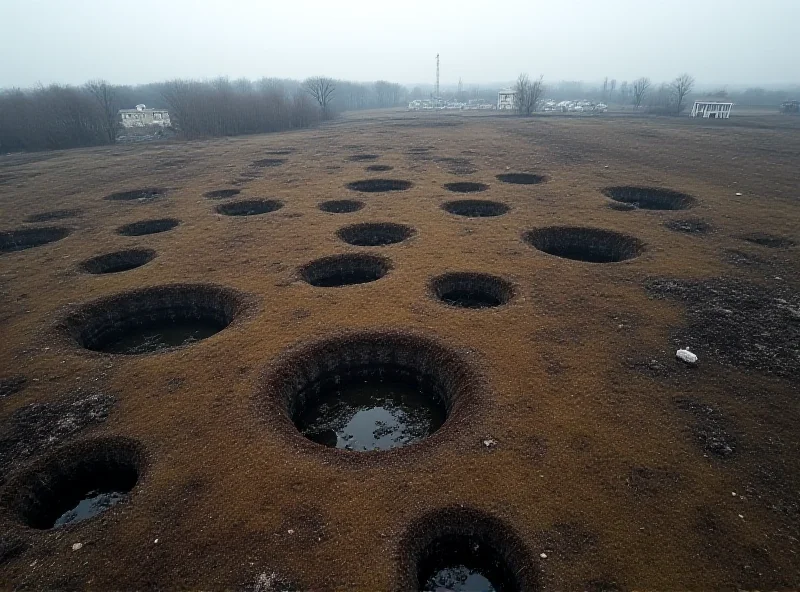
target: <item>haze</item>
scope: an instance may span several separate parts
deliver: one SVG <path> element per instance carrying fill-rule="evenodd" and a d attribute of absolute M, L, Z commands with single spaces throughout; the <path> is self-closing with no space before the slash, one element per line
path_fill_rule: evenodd
<path fill-rule="evenodd" d="M 0 87 L 56 83 L 78 84 L 99 77 L 117 84 L 148 83 L 172 78 L 263 77 L 301 78 L 320 74 L 342 79 L 365 81 L 384 79 L 407 84 L 434 82 L 436 53 L 441 54 L 441 84 L 476 84 L 512 80 L 522 71 L 551 80 L 597 80 L 607 76 L 623 81 L 646 75 L 656 81 L 669 80 L 686 70 L 702 85 L 729 85 L 797 83 L 800 79 L 800 66 L 797 61 L 796 27 L 800 19 L 800 4 L 797 0 L 648 2 L 641 0 L 533 1 L 529 0 L 437 2 L 409 1 L 390 3 L 377 0 L 344 2 L 213 0 L 143 0 L 124 2 L 104 0 L 1 0 L 0 15 L 4 33 L 0 38 Z"/>

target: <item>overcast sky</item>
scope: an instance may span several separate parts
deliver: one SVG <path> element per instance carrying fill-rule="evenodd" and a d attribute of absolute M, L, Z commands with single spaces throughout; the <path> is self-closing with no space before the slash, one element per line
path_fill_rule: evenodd
<path fill-rule="evenodd" d="M 699 85 L 799 83 L 800 75 L 799 46 L 800 0 L 397 0 L 393 1 L 221 0 L 0 0 L 0 87 L 80 82 L 99 77 L 117 83 L 143 83 L 175 78 L 247 77 L 254 79 L 265 76 L 299 78 L 321 74 L 337 78 L 365 81 L 384 79 L 404 83 L 434 83 L 436 53 L 441 53 L 441 84 L 456 84 L 460 76 L 466 85 L 513 80 L 518 73 L 543 74 L 547 80 L 601 80 L 605 75 L 620 81 L 648 75 L 655 81 L 669 80 L 685 71 L 694 75 Z"/>

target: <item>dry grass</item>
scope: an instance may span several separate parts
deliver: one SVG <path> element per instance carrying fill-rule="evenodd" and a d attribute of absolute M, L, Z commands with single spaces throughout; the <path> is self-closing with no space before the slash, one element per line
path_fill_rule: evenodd
<path fill-rule="evenodd" d="M 786 336 L 797 328 L 800 249 L 742 240 L 765 235 L 799 244 L 800 125 L 778 117 L 742 117 L 725 122 L 638 118 L 511 117 L 377 112 L 340 120 L 316 130 L 239 138 L 7 156 L 0 161 L 1 232 L 22 229 L 43 212 L 81 210 L 78 217 L 57 220 L 72 232 L 57 242 L 0 255 L 1 324 L 0 379 L 22 384 L 0 400 L 0 420 L 32 404 L 57 401 L 80 388 L 107 392 L 118 401 L 106 420 L 70 437 L 125 437 L 141 444 L 147 462 L 130 500 L 58 537 L 23 527 L 6 511 L 0 521 L 0 588 L 241 588 L 277 573 L 301 589 L 386 590 L 397 584 L 409 529 L 421 515 L 460 505 L 497 518 L 528 548 L 542 589 L 770 589 L 800 587 L 800 418 L 797 374 L 782 377 L 737 364 L 729 343 L 724 359 L 716 356 L 713 331 L 692 343 L 689 303 L 652 297 L 645 287 L 655 278 L 739 280 L 779 291 Z M 486 382 L 478 402 L 421 454 L 394 454 L 365 466 L 333 463 L 281 433 L 256 401 L 261 373 L 290 348 L 354 330 L 408 331 L 435 339 L 460 354 Z M 146 356 L 112 356 L 86 351 L 58 332 L 59 323 L 73 306 L 140 288 L 178 283 L 220 285 L 249 296 L 251 304 L 227 329 L 195 345 Z M 554 226 L 600 228 L 635 237 L 645 246 L 639 257 L 621 262 L 596 265 L 549 255 L 523 242 L 524 231 Z M 474 310 L 443 305 L 428 293 L 431 278 L 453 271 L 487 273 L 511 282 L 516 294 L 505 306 Z M 345 253 L 379 253 L 392 263 L 379 281 L 335 288 L 309 286 L 298 270 L 313 260 Z M 613 186 L 661 187 L 695 197 L 691 215 L 714 232 L 670 231 L 669 221 L 687 219 L 687 212 L 610 209 L 601 189 Z M 444 184 L 465 181 L 489 185 L 479 197 L 510 206 L 503 216 L 472 218 L 450 215 L 440 207 L 455 197 Z M 415 239 L 384 247 L 352 247 L 336 237 L 342 226 L 389 221 L 416 229 Z M 158 257 L 136 271 L 99 275 L 81 273 L 79 263 L 104 253 L 151 248 Z M 354 192 L 346 184 L 364 179 L 364 162 L 348 160 L 355 152 L 380 155 L 380 163 L 392 166 L 391 179 L 411 181 L 406 191 Z M 217 216 L 215 198 L 229 198 L 233 186 L 242 200 L 281 200 L 285 207 L 264 216 Z M 123 237 L 115 230 L 125 224 L 170 217 L 182 222 L 170 232 Z M 676 335 L 700 356 L 699 368 L 687 368 L 674 361 Z M 320 202 L 351 199 L 367 205 L 346 215 L 319 211 Z M 540 174 L 547 182 L 528 185 L 500 183 L 495 176 L 512 172 Z M 165 188 L 156 198 L 103 199 L 139 187 Z M 250 164 L 270 153 L 283 155 L 281 166 L 257 168 Z M 29 459 L 17 461 L 3 483 L 23 469 Z M 0 446 L 11 446 L 8 433 L 0 430 Z"/>

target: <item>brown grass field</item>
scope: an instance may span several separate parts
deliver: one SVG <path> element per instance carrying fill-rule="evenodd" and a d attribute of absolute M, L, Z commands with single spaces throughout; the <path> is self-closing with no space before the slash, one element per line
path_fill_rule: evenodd
<path fill-rule="evenodd" d="M 34 248 L 0 253 L 0 485 L 0 586 L 4 589 L 242 589 L 266 592 L 279 580 L 302 590 L 392 590 L 412 582 L 415 536 L 429 536 L 456 508 L 494 518 L 496 540 L 523 570 L 521 587 L 548 590 L 800 589 L 800 120 L 773 115 L 741 115 L 724 122 L 623 116 L 518 118 L 478 114 L 418 114 L 384 111 L 349 115 L 311 131 L 202 141 L 120 146 L 0 157 L 0 233 L 38 227 L 67 228 L 68 236 Z M 275 373 L 300 359 L 286 356 L 333 335 L 376 330 L 378 339 L 433 342 L 468 366 L 464 395 L 442 429 L 418 444 L 388 452 L 357 453 L 328 449 L 302 438 L 270 394 Z M 104 297 L 167 284 L 210 284 L 233 296 L 234 322 L 208 340 L 155 354 L 128 356 L 92 352 L 75 342 L 75 325 L 90 314 L 109 315 L 108 304 L 81 308 Z M 54 530 L 31 528 L 22 515 L 49 472 L 112 447 L 134 459 L 140 476 L 130 498 L 94 519 Z M 571 260 L 539 251 L 523 239 L 533 229 L 567 226 L 600 228 L 632 236 L 639 256 L 606 264 Z M 431 278 L 455 270 L 490 273 L 511 282 L 514 294 L 504 307 L 474 310 L 446 306 L 431 294 Z M 321 257 L 366 252 L 389 258 L 389 272 L 378 281 L 345 287 L 315 287 L 303 281 L 300 268 Z M 691 195 L 693 208 L 675 211 L 615 209 L 601 190 L 614 186 L 654 186 Z M 361 222 L 395 222 L 414 228 L 407 241 L 379 247 L 350 246 L 337 237 L 338 229 Z M 149 263 L 122 273 L 94 276 L 81 266 L 92 257 L 133 248 L 153 251 Z M 446 201 L 476 198 L 508 205 L 501 216 L 466 218 L 441 209 Z M 282 208 L 255 216 L 223 216 L 216 206 L 251 199 L 280 200 Z M 371 177 L 411 181 L 408 190 L 365 194 L 345 185 Z M 120 236 L 117 227 L 152 218 L 180 221 L 166 233 Z M 107 200 L 112 193 L 150 187 L 167 190 L 153 199 Z M 360 200 L 366 206 L 350 214 L 320 211 L 321 201 Z M 545 180 L 533 185 L 503 184 L 496 174 L 534 172 Z M 451 193 L 443 185 L 455 182 L 485 183 L 489 188 L 476 194 Z M 689 347 L 700 359 L 694 368 L 675 359 L 678 347 Z M 205 192 L 238 188 L 237 196 L 211 200 Z M 29 217 L 60 210 L 62 218 L 30 222 Z M 364 169 L 374 164 L 394 167 L 377 173 Z"/>

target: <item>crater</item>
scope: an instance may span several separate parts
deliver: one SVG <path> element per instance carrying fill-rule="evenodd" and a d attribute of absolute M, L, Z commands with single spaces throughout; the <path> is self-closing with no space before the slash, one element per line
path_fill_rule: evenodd
<path fill-rule="evenodd" d="M 321 211 L 332 213 L 350 213 L 358 211 L 366 206 L 363 202 L 352 200 L 333 200 L 329 201 L 323 202 L 318 206 Z"/>
<path fill-rule="evenodd" d="M 635 208 L 650 210 L 680 210 L 692 208 L 696 203 L 695 198 L 683 193 L 672 190 L 650 187 L 622 186 L 606 187 L 601 191 L 605 196 L 615 201 L 628 204 Z"/>
<path fill-rule="evenodd" d="M 379 164 L 375 165 L 370 165 L 364 168 L 366 171 L 373 172 L 384 172 L 388 171 L 393 170 L 394 166 L 383 164 Z"/>
<path fill-rule="evenodd" d="M 92 518 L 129 498 L 144 469 L 145 459 L 143 448 L 138 442 L 127 438 L 114 437 L 84 440 L 61 449 L 49 457 L 35 464 L 15 480 L 10 483 L 3 496 L 3 504 L 17 521 L 30 528 L 44 530 L 68 526 Z"/>
<path fill-rule="evenodd" d="M 133 355 L 159 352 L 177 347 L 186 346 L 207 338 L 221 331 L 231 324 L 244 309 L 244 297 L 234 290 L 208 284 L 173 284 L 140 289 L 100 299 L 82 306 L 65 319 L 62 328 L 65 333 L 83 348 L 104 353 Z"/>
<path fill-rule="evenodd" d="M 386 179 L 369 179 L 352 182 L 347 184 L 347 188 L 354 191 L 363 192 L 382 192 L 401 191 L 406 190 L 412 187 L 412 183 L 406 180 Z"/>
<path fill-rule="evenodd" d="M 452 214 L 467 217 L 491 217 L 500 216 L 507 213 L 510 209 L 508 205 L 498 202 L 486 200 L 466 199 L 468 200 L 459 200 L 447 202 L 442 205 L 443 209 Z"/>
<path fill-rule="evenodd" d="M 242 191 L 239 189 L 220 189 L 216 190 L 209 191 L 203 194 L 205 198 L 216 199 L 221 199 L 230 198 L 237 195 Z"/>
<path fill-rule="evenodd" d="M 122 272 L 140 267 L 153 260 L 156 256 L 156 251 L 149 249 L 130 249 L 97 256 L 87 260 L 81 264 L 81 268 L 88 273 L 93 274 L 106 274 Z"/>
<path fill-rule="evenodd" d="M 385 276 L 391 268 L 391 263 L 387 258 L 375 255 L 365 254 L 344 254 L 325 257 L 309 263 L 300 269 L 301 276 L 307 283 L 317 287 L 339 287 L 373 282 Z"/>
<path fill-rule="evenodd" d="M 246 200 L 218 205 L 215 209 L 217 213 L 229 216 L 245 216 L 258 215 L 276 211 L 282 208 L 284 204 L 278 200 L 262 200 L 256 199 L 254 200 Z"/>
<path fill-rule="evenodd" d="M 796 243 L 790 239 L 783 237 L 759 232 L 740 236 L 741 240 L 769 248 L 785 248 L 793 246 Z"/>
<path fill-rule="evenodd" d="M 364 331 L 339 335 L 289 350 L 268 370 L 259 397 L 268 408 L 268 416 L 275 418 L 285 434 L 315 450 L 321 447 L 364 453 L 400 448 L 425 440 L 446 430 L 451 422 L 458 423 L 468 416 L 468 409 L 477 400 L 480 382 L 477 375 L 457 352 L 429 338 L 410 333 L 391 331 Z"/>
<path fill-rule="evenodd" d="M 484 273 L 470 272 L 452 272 L 435 277 L 430 284 L 430 290 L 435 297 L 446 304 L 456 307 L 478 309 L 496 307 L 506 304 L 513 297 L 514 289 L 511 283 L 500 277 Z"/>
<path fill-rule="evenodd" d="M 122 201 L 145 200 L 149 200 L 164 196 L 166 195 L 167 190 L 163 188 L 151 187 L 142 188 L 118 192 L 107 195 L 104 199 L 112 201 Z"/>
<path fill-rule="evenodd" d="M 171 230 L 180 224 L 179 219 L 169 218 L 156 219 L 140 221 L 121 226 L 117 230 L 118 234 L 126 236 L 140 236 L 165 232 Z"/>
<path fill-rule="evenodd" d="M 519 535 L 504 521 L 478 509 L 461 506 L 431 510 L 411 524 L 401 539 L 399 549 L 399 571 L 395 588 L 399 590 L 447 590 L 460 591 L 473 590 L 512 592 L 538 590 L 538 570 L 531 557 L 529 549 Z"/>
<path fill-rule="evenodd" d="M 337 232 L 337 236 L 346 243 L 357 246 L 383 246 L 402 242 L 410 238 L 416 233 L 412 227 L 400 224 L 383 222 L 385 223 L 365 223 L 348 226 L 341 229 Z"/>
<path fill-rule="evenodd" d="M 36 228 L 29 228 L 0 232 L 0 251 L 5 253 L 19 251 L 40 246 L 61 240 L 68 236 L 71 232 L 71 229 L 60 227 L 40 227 Z"/>
<path fill-rule="evenodd" d="M 484 183 L 470 182 L 452 182 L 444 184 L 444 188 L 451 192 L 464 193 L 468 193 L 481 192 L 486 190 L 490 187 Z"/>
<path fill-rule="evenodd" d="M 547 176 L 529 173 L 505 173 L 496 175 L 496 178 L 503 183 L 516 184 L 530 185 L 543 183 L 547 180 Z"/>
<path fill-rule="evenodd" d="M 548 254 L 568 259 L 593 263 L 608 263 L 625 261 L 639 256 L 644 250 L 644 244 L 637 238 L 621 233 L 608 230 L 586 227 L 578 227 L 558 226 L 531 230 L 523 234 L 523 240 L 531 246 Z"/>
<path fill-rule="evenodd" d="M 54 210 L 28 216 L 25 220 L 25 222 L 32 223 L 38 223 L 73 218 L 81 214 L 81 210 L 77 209 L 62 209 L 60 210 Z"/>

